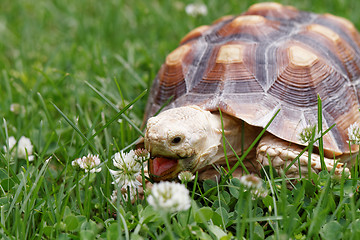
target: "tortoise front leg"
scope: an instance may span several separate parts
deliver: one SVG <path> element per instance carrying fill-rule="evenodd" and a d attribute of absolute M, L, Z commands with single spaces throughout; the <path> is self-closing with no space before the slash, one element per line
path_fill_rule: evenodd
<path fill-rule="evenodd" d="M 263 165 L 269 165 L 269 157 L 272 165 L 279 174 L 286 167 L 298 156 L 303 149 L 298 145 L 285 141 L 274 136 L 270 134 L 268 134 L 262 138 L 259 143 L 256 150 L 256 156 L 258 161 Z M 286 173 L 287 177 L 295 178 L 299 178 L 299 169 L 301 172 L 302 176 L 306 176 L 308 172 L 308 152 L 304 152 L 300 157 L 299 160 L 296 160 Z M 320 156 L 315 153 L 311 153 L 311 172 L 317 173 L 321 171 L 321 165 Z M 349 170 L 346 166 L 344 169 L 343 163 L 339 162 L 336 166 L 335 175 L 340 175 L 344 172 L 349 173 Z M 324 157 L 324 160 L 327 170 L 331 171 L 334 167 L 336 160 Z M 300 168 L 299 165 L 299 161 L 300 163 Z"/>

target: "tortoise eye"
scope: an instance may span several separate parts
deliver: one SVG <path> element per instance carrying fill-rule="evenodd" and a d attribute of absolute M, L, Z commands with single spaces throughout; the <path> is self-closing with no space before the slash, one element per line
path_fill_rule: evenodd
<path fill-rule="evenodd" d="M 173 144 L 177 144 L 181 142 L 182 138 L 179 136 L 177 136 L 173 138 L 171 142 Z"/>

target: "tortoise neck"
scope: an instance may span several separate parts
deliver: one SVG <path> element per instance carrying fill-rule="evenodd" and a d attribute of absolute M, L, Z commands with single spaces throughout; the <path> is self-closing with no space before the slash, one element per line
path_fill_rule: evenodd
<path fill-rule="evenodd" d="M 234 150 L 238 156 L 241 156 L 248 148 L 255 139 L 259 133 L 260 133 L 261 129 L 251 126 L 245 122 L 239 119 L 233 117 L 223 113 L 221 117 L 219 113 L 212 113 L 211 125 L 213 125 L 212 129 L 215 129 L 216 139 L 218 147 L 218 150 L 216 154 L 209 162 L 209 164 L 215 163 L 221 165 L 226 164 L 226 160 L 224 154 L 224 149 L 225 149 L 227 157 L 230 163 L 230 164 L 237 160 Z M 249 154 L 247 158 L 255 157 L 255 147 Z M 226 140 L 222 137 L 225 136 Z M 223 147 L 225 142 L 225 148 Z"/>

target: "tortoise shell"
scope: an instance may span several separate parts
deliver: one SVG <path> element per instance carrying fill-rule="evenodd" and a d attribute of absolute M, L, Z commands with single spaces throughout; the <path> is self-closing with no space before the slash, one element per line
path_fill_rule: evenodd
<path fill-rule="evenodd" d="M 321 15 L 302 11 L 276 3 L 262 3 L 253 5 L 244 13 L 239 16 L 227 16 L 219 19 L 209 26 L 201 26 L 193 30 L 182 39 L 179 47 L 168 55 L 153 84 L 146 111 L 145 119 L 153 115 L 171 98 L 170 102 L 165 109 L 189 105 L 197 105 L 209 111 L 216 111 L 220 108 L 222 112 L 243 120 L 253 126 L 264 127 L 279 108 L 279 113 L 267 130 L 274 135 L 290 142 L 300 144 L 299 133 L 305 126 L 317 124 L 318 118 L 318 95 L 322 101 L 323 130 L 327 129 L 335 123 L 337 124 L 324 137 L 324 149 L 338 155 L 349 152 L 347 129 L 350 125 L 360 119 L 359 109 L 360 85 L 360 36 L 352 23 L 345 19 L 328 14 Z"/>

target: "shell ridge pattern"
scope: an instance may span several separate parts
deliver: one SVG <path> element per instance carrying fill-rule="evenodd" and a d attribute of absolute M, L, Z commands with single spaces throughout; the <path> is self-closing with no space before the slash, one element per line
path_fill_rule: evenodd
<path fill-rule="evenodd" d="M 208 60 L 212 53 L 214 47 L 210 45 L 207 45 L 206 50 L 205 48 L 204 53 L 199 60 L 198 68 L 196 69 L 192 79 L 193 83 L 190 85 L 189 92 L 194 92 L 202 94 L 201 93 L 203 92 L 198 92 L 203 89 L 199 88 L 199 84 L 202 84 L 202 81 L 201 81 L 207 66 Z"/>
<path fill-rule="evenodd" d="M 289 41 L 295 36 L 299 33 L 301 27 L 312 22 L 313 22 L 317 15 L 313 14 L 307 14 L 306 18 L 304 19 L 308 20 L 304 23 L 304 22 L 297 21 L 290 23 L 287 21 L 281 21 L 283 25 L 287 25 L 291 30 L 285 34 L 276 37 L 276 41 L 272 41 L 271 43 L 267 44 L 267 47 L 265 48 L 264 61 L 265 63 L 269 63 L 269 53 L 272 47 L 276 48 L 281 46 L 285 43 Z M 265 76 L 264 77 L 269 80 L 265 82 L 268 83 L 263 87 L 266 93 L 274 83 L 276 81 L 269 81 L 270 77 L 270 73 L 269 66 L 272 64 L 264 64 L 265 71 L 264 72 Z M 273 20 L 271 19 L 278 21 L 281 19 L 277 18 L 273 18 L 269 17 L 268 19 Z M 301 12 L 304 14 L 307 12 Z"/>
<path fill-rule="evenodd" d="M 203 45 L 204 50 L 199 54 L 195 58 L 193 64 L 192 64 L 186 77 L 185 76 L 185 80 L 187 88 L 187 93 L 189 93 L 192 88 L 194 83 L 192 79 L 194 79 L 198 71 L 201 67 L 199 67 L 201 63 L 202 60 L 206 59 L 206 53 L 209 46 L 209 44 L 205 41 L 203 40 L 198 43 L 198 44 Z"/>
<path fill-rule="evenodd" d="M 181 42 L 181 45 L 186 44 L 191 41 L 195 41 L 202 38 L 203 39 L 207 42 L 211 42 L 211 36 L 215 33 L 226 24 L 229 22 L 230 22 L 236 17 L 230 17 L 229 15 L 229 19 L 226 19 L 222 21 L 218 22 L 213 25 L 204 25 L 210 27 L 205 32 L 195 37 L 190 38 L 183 42 Z"/>
<path fill-rule="evenodd" d="M 191 45 L 191 53 L 183 59 L 179 60 L 179 70 L 171 72 L 162 68 L 156 78 L 150 94 L 147 110 L 149 118 L 171 95 L 176 95 L 165 109 L 193 104 L 198 105 L 207 110 L 216 111 L 219 107 L 223 112 L 237 117 L 254 126 L 264 127 L 279 108 L 280 113 L 268 130 L 279 138 L 299 144 L 299 140 L 295 137 L 307 124 L 317 124 L 317 95 L 322 99 L 324 127 L 329 127 L 334 123 L 338 123 L 326 136 L 326 148 L 338 152 L 346 152 L 346 130 L 355 119 L 360 118 L 360 113 L 353 109 L 360 108 L 360 36 L 352 24 L 340 18 L 301 11 L 275 3 L 268 5 L 259 5 L 238 16 L 227 17 L 208 26 L 200 28 L 187 35 L 181 45 Z M 219 58 L 218 53 L 223 46 L 230 48 Z"/>
<path fill-rule="evenodd" d="M 308 30 L 298 35 L 298 39 L 306 43 L 322 53 L 326 57 L 327 61 L 331 61 L 334 63 L 332 65 L 337 67 L 343 73 L 344 77 L 352 79 L 359 77 L 360 73 L 360 55 L 351 46 L 346 40 L 345 35 L 340 35 L 331 29 L 325 26 L 316 24 L 312 24 L 307 26 Z"/>
<path fill-rule="evenodd" d="M 360 78 L 357 79 L 351 82 L 351 87 L 353 88 L 359 102 L 360 102 Z"/>
<path fill-rule="evenodd" d="M 297 35 L 293 38 L 298 41 L 305 43 L 315 51 L 319 52 L 323 58 L 324 60 L 332 62 L 332 67 L 336 66 L 337 68 L 337 72 L 340 72 L 344 77 L 348 78 L 346 74 L 346 70 L 341 61 L 332 51 L 332 50 L 318 43 L 317 39 L 310 38 L 306 36 L 301 35 Z"/>
<path fill-rule="evenodd" d="M 356 54 L 360 54 L 360 50 L 359 46 L 350 35 L 337 24 L 338 23 L 333 22 L 329 22 L 325 15 L 320 15 L 315 19 L 314 23 L 319 24 L 323 26 L 327 27 L 331 29 L 344 38 L 344 40 L 358 53 Z"/>
<path fill-rule="evenodd" d="M 267 80 L 266 82 L 266 79 L 269 79 L 268 73 L 269 71 L 268 66 L 269 68 L 269 64 L 265 64 L 268 62 L 268 58 L 267 53 L 269 50 L 269 48 L 260 43 L 257 45 L 256 52 L 256 59 L 258 62 L 256 65 L 255 72 L 256 70 L 255 75 L 257 79 L 257 81 L 261 86 L 264 92 L 266 92 L 269 84 Z M 263 80 L 265 81 L 260 81 Z"/>
<path fill-rule="evenodd" d="M 334 125 L 331 130 L 326 134 L 328 138 L 334 139 L 334 141 L 338 144 L 340 149 L 348 148 L 349 146 L 344 144 L 344 139 L 345 141 L 348 140 L 343 138 L 346 138 L 341 130 L 337 125 Z M 334 119 L 329 112 L 325 110 L 324 112 L 323 110 L 323 121 L 326 122 L 326 125 L 329 129 L 333 124 Z M 326 130 L 328 129 L 324 129 L 322 130 Z"/>

